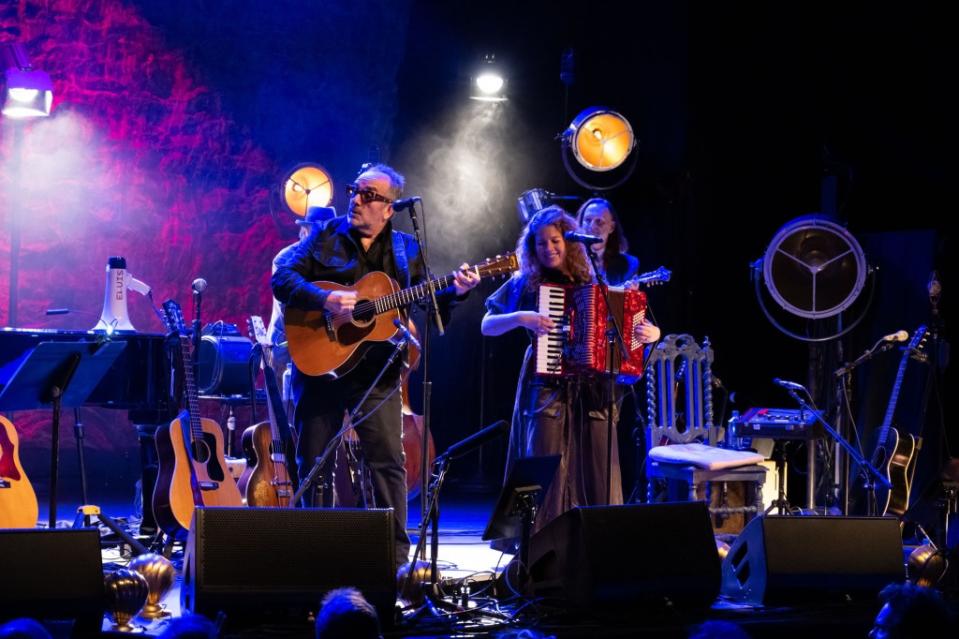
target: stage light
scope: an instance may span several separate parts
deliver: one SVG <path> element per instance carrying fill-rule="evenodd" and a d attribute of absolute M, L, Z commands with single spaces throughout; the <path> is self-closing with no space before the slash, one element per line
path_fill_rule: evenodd
<path fill-rule="evenodd" d="M 304 217 L 310 208 L 330 206 L 333 196 L 333 182 L 328 172 L 320 165 L 307 163 L 299 165 L 289 172 L 283 183 L 283 201 L 290 212 L 299 217 Z"/>
<path fill-rule="evenodd" d="M 53 87 L 50 78 L 45 72 L 33 69 L 22 46 L 16 43 L 0 45 L 0 62 L 4 68 L 3 115 L 15 119 L 49 116 L 52 107 Z"/>
<path fill-rule="evenodd" d="M 618 168 L 627 160 L 635 145 L 635 139 L 631 125 L 626 118 L 614 111 L 601 107 L 590 107 L 576 116 L 564 134 L 564 140 L 580 165 L 592 171 L 605 172 Z"/>
<path fill-rule="evenodd" d="M 492 102 L 501 102 L 507 100 L 505 93 L 506 85 L 506 79 L 500 67 L 495 61 L 495 55 L 486 55 L 478 71 L 473 77 L 471 99 Z"/>

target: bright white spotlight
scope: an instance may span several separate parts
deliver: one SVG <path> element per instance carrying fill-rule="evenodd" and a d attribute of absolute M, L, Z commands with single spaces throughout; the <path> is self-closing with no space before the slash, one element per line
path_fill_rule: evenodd
<path fill-rule="evenodd" d="M 2 114 L 13 119 L 48 116 L 52 107 L 53 91 L 52 82 L 46 73 L 33 69 L 21 45 L 14 43 L 0 46 L 0 64 L 2 64 L 4 83 Z"/>
<path fill-rule="evenodd" d="M 473 77 L 470 99 L 492 102 L 499 102 L 507 100 L 505 93 L 506 79 L 500 68 L 495 61 L 495 56 L 491 54 L 485 57 L 481 67 Z"/>
<path fill-rule="evenodd" d="M 504 85 L 504 80 L 500 75 L 493 73 L 485 73 L 476 78 L 476 86 L 483 94 L 488 95 L 496 94 L 500 92 Z"/>

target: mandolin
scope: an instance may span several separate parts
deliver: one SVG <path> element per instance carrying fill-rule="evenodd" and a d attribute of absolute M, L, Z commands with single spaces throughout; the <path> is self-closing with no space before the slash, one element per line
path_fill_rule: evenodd
<path fill-rule="evenodd" d="M 5 417 L 0 416 L 0 529 L 11 528 L 32 528 L 37 525 L 39 510 L 36 494 L 21 464 L 18 447 L 19 441 L 14 425 Z"/>
<path fill-rule="evenodd" d="M 243 432 L 242 445 L 248 457 L 255 460 L 252 470 L 245 477 L 240 487 L 246 498 L 248 507 L 288 507 L 295 491 L 287 461 L 287 451 L 282 433 L 289 433 L 289 426 L 278 387 L 273 361 L 271 345 L 262 317 L 254 315 L 248 319 L 249 334 L 261 348 L 264 378 L 267 393 L 268 421 L 252 425 Z"/>
<path fill-rule="evenodd" d="M 401 290 L 394 280 L 383 272 L 370 272 L 351 286 L 324 281 L 312 282 L 319 288 L 329 291 L 355 290 L 359 296 L 353 311 L 335 314 L 322 310 L 307 311 L 286 306 L 284 319 L 290 354 L 298 369 L 308 375 L 341 377 L 352 369 L 365 352 L 364 345 L 393 339 L 398 331 L 393 321 L 400 318 L 399 309 L 428 296 L 430 288 L 427 282 Z M 471 268 L 481 279 L 507 275 L 519 267 L 515 253 L 504 256 L 497 256 Z M 437 291 L 445 289 L 453 284 L 453 274 L 432 279 L 433 288 Z"/>
<path fill-rule="evenodd" d="M 189 531 L 194 510 L 198 506 L 242 507 L 242 497 L 225 461 L 223 432 L 214 420 L 200 417 L 198 394 L 193 372 L 191 336 L 185 333 L 181 309 L 174 300 L 163 302 L 164 316 L 168 329 L 177 337 L 180 367 L 184 376 L 184 394 L 187 407 L 168 425 L 159 427 L 156 434 L 159 470 L 153 497 L 153 509 L 158 524 L 165 533 L 178 540 L 185 540 Z"/>
<path fill-rule="evenodd" d="M 891 488 L 887 489 L 882 485 L 876 484 L 877 513 L 880 517 L 891 513 L 901 518 L 909 508 L 911 484 L 916 462 L 917 440 L 912 434 L 907 433 L 903 436 L 892 425 L 893 418 L 903 379 L 909 358 L 919 353 L 924 341 L 928 329 L 923 324 L 915 332 L 903 352 L 882 425 L 876 435 L 875 446 L 871 460 L 872 464 L 891 483 Z"/>

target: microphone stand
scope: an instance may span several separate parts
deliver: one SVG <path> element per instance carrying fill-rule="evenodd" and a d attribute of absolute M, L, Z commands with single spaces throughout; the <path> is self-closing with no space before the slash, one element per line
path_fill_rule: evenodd
<path fill-rule="evenodd" d="M 201 335 L 201 314 L 202 292 L 193 287 L 194 310 L 193 329 L 193 377 L 199 385 L 199 368 Z"/>
<path fill-rule="evenodd" d="M 787 392 L 800 406 L 801 410 L 809 410 L 826 431 L 836 442 L 840 444 L 847 454 L 861 469 L 865 469 L 863 476 L 866 490 L 869 495 L 869 509 L 866 515 L 875 516 L 875 479 L 887 489 L 891 488 L 890 482 L 826 421 L 822 418 L 821 413 L 799 396 L 797 392 L 790 388 L 786 388 Z"/>
<path fill-rule="evenodd" d="M 431 340 L 430 319 L 434 323 L 440 336 L 444 335 L 445 330 L 436 297 L 435 285 L 431 269 L 429 265 L 427 247 L 425 239 L 425 231 L 421 234 L 415 203 L 408 208 L 414 237 L 420 249 L 420 257 L 425 273 L 431 309 L 427 314 L 427 324 L 422 343 L 422 348 L 423 424 L 421 444 L 422 455 L 420 472 L 421 476 L 421 516 L 425 518 L 428 511 L 428 503 L 427 494 L 429 486 L 428 473 L 429 467 L 428 456 L 431 426 L 431 398 L 432 384 L 430 374 L 430 364 Z"/>
<path fill-rule="evenodd" d="M 300 502 L 308 488 L 312 485 L 327 463 L 331 454 L 336 450 L 346 433 L 375 412 L 379 405 L 374 410 L 361 416 L 360 422 L 354 421 L 359 415 L 360 409 L 387 370 L 391 367 L 400 353 L 407 346 L 407 340 L 404 335 L 396 343 L 392 353 L 349 415 L 347 422 L 329 441 L 321 456 L 317 457 L 313 466 L 306 477 L 302 481 L 291 501 L 294 505 Z M 405 529 L 405 521 L 402 525 Z"/>
<path fill-rule="evenodd" d="M 877 354 L 893 349 L 894 343 L 880 340 L 851 363 L 847 361 L 833 373 L 836 384 L 835 392 L 838 398 L 836 410 L 836 417 L 837 431 L 843 433 L 843 409 L 848 410 L 848 394 L 852 381 L 852 373 L 857 367 L 873 358 Z M 849 516 L 850 497 L 849 474 L 850 468 L 849 457 L 843 454 L 841 446 L 836 451 L 835 467 L 841 469 L 842 487 L 842 508 L 843 516 Z M 874 487 L 867 480 L 868 501 L 867 512 L 875 512 L 875 494 Z"/>
<path fill-rule="evenodd" d="M 608 284 L 603 273 L 598 267 L 597 258 L 589 246 L 585 246 L 585 251 L 591 263 L 606 305 L 608 322 L 606 334 L 608 346 L 607 356 L 608 392 L 607 405 L 607 441 L 606 470 L 606 505 L 610 505 L 611 497 L 611 474 L 613 435 L 613 414 L 615 403 L 615 387 L 614 358 L 617 342 L 624 360 L 628 357 L 628 350 L 625 343 L 621 327 L 611 308 L 608 292 Z"/>

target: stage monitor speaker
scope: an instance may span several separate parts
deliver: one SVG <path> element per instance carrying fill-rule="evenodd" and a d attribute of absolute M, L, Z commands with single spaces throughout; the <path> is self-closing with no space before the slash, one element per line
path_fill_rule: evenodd
<path fill-rule="evenodd" d="M 848 597 L 874 601 L 878 592 L 889 583 L 903 580 L 905 576 L 904 562 L 899 522 L 894 518 L 801 516 L 772 516 L 756 518 L 747 525 L 730 548 L 722 566 L 723 578 L 722 594 L 736 601 L 758 605 L 774 605 L 816 600 L 838 599 Z"/>
<path fill-rule="evenodd" d="M 99 533 L 96 529 L 59 530 L 8 529 L 0 531 L 0 565 L 5 576 L 0 582 L 0 622 L 19 617 L 29 617 L 42 620 L 75 620 L 75 630 L 98 633 L 103 622 L 103 575 Z"/>
<path fill-rule="evenodd" d="M 718 597 L 720 582 L 720 561 L 707 508 L 703 502 L 672 503 L 574 508 L 558 517 L 534 535 L 530 545 L 530 575 L 536 596 L 558 597 L 578 606 L 596 606 L 632 604 L 658 605 L 667 603 L 686 608 L 706 608 Z"/>
<path fill-rule="evenodd" d="M 184 562 L 181 608 L 213 618 L 220 611 L 227 613 L 227 621 L 254 615 L 262 619 L 304 617 L 303 613 L 316 611 L 323 595 L 332 589 L 349 586 L 359 589 L 378 611 L 382 624 L 389 626 L 392 619 L 396 590 L 393 512 L 387 509 L 201 508 L 196 509 L 188 538 Z"/>

